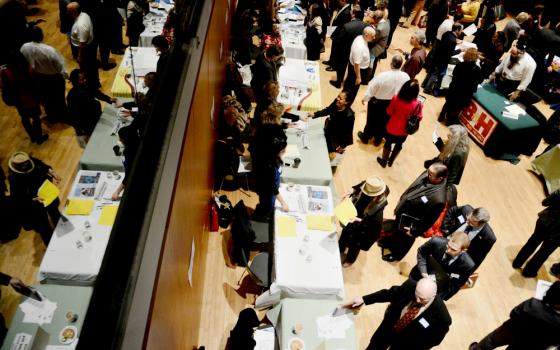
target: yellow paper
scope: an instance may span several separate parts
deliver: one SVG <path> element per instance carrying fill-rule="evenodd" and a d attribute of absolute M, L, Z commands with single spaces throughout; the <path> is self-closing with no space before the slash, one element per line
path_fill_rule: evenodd
<path fill-rule="evenodd" d="M 357 217 L 357 211 L 350 198 L 348 197 L 339 204 L 334 210 L 335 214 L 339 221 L 342 225 L 347 225 L 350 219 L 353 218 Z"/>
<path fill-rule="evenodd" d="M 277 227 L 276 231 L 280 237 L 294 237 L 297 235 L 296 226 L 296 222 L 295 218 L 287 216 L 277 216 L 276 219 L 276 223 Z"/>
<path fill-rule="evenodd" d="M 307 228 L 311 230 L 329 231 L 333 231 L 332 216 L 328 215 L 307 215 Z"/>
<path fill-rule="evenodd" d="M 70 199 L 68 205 L 66 209 L 66 214 L 69 215 L 89 215 L 91 212 L 95 203 L 94 200 L 72 199 Z"/>
<path fill-rule="evenodd" d="M 117 213 L 118 207 L 118 205 L 107 205 L 102 208 L 102 209 L 100 218 L 98 223 L 101 225 L 112 226 L 114 222 Z"/>
<path fill-rule="evenodd" d="M 52 182 L 47 179 L 48 180 L 45 180 L 41 186 L 38 191 L 37 196 L 43 200 L 43 203 L 45 207 L 49 205 L 59 196 L 60 192 L 60 191 Z"/>

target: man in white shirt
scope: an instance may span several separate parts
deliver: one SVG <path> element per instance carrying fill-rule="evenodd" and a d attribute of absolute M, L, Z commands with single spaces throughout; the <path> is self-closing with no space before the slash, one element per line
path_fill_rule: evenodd
<path fill-rule="evenodd" d="M 51 122 L 56 122 L 65 121 L 67 113 L 67 108 L 65 100 L 65 78 L 67 75 L 64 58 L 55 48 L 43 43 L 43 32 L 38 26 L 30 27 L 29 34 L 32 41 L 25 43 L 20 50 L 35 72 L 39 88 L 41 102 L 47 115 L 47 119 Z"/>
<path fill-rule="evenodd" d="M 77 2 L 72 2 L 67 5 L 67 9 L 68 15 L 74 19 L 70 34 L 71 47 L 73 56 L 79 64 L 81 69 L 85 72 L 89 83 L 93 87 L 100 87 L 98 71 L 97 56 L 97 47 L 94 40 L 93 24 L 89 15 L 81 11 L 80 6 Z"/>
<path fill-rule="evenodd" d="M 393 96 L 397 94 L 404 83 L 410 79 L 407 73 L 400 70 L 403 63 L 403 58 L 399 55 L 394 55 L 391 61 L 391 70 L 382 73 L 374 77 L 369 83 L 366 91 L 362 100 L 362 104 L 368 101 L 367 117 L 367 121 L 363 131 L 358 132 L 358 136 L 363 143 L 367 144 L 372 137 L 374 140 L 374 145 L 377 146 L 381 143 L 389 117 L 386 110 Z"/>
<path fill-rule="evenodd" d="M 361 84 L 362 78 L 366 76 L 370 61 L 370 53 L 368 43 L 373 41 L 375 38 L 375 29 L 370 26 L 364 28 L 362 35 L 355 38 L 352 44 L 348 64 L 348 73 L 344 85 L 344 89 L 351 92 L 350 101 L 349 99 L 350 104 L 353 102 Z M 330 81 L 331 84 L 338 88 L 335 81 Z"/>
<path fill-rule="evenodd" d="M 504 58 L 495 70 L 495 72 L 490 75 L 490 81 L 495 81 L 497 89 L 505 96 L 509 97 L 510 101 L 514 101 L 520 98 L 521 94 L 525 92 L 528 86 L 531 82 L 536 68 L 536 62 L 529 54 L 525 52 L 526 47 L 525 43 L 519 42 L 509 50 L 510 51 Z"/>

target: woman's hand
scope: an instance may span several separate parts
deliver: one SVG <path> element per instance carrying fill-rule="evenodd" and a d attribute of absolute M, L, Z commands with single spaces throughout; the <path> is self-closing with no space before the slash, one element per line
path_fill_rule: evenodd
<path fill-rule="evenodd" d="M 53 178 L 53 182 L 56 186 L 57 185 L 61 182 L 61 178 L 53 171 L 55 170 L 49 169 L 48 174 Z"/>

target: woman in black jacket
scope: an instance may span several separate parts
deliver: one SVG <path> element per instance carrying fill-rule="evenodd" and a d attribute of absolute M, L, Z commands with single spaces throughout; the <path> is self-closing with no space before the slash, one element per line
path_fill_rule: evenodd
<path fill-rule="evenodd" d="M 459 185 L 468 156 L 470 148 L 468 132 L 462 125 L 456 124 L 448 127 L 449 133 L 445 142 L 439 137 L 435 144 L 440 152 L 438 156 L 425 162 L 423 166 L 427 169 L 432 164 L 436 162 L 440 162 L 447 166 L 448 170 L 447 184 Z"/>

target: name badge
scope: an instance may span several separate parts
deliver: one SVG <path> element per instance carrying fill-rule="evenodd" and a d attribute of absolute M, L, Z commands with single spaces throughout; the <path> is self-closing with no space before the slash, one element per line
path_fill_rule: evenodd
<path fill-rule="evenodd" d="M 459 215 L 457 219 L 458 219 L 459 223 L 462 224 L 465 222 L 465 217 L 464 219 L 463 215 Z"/>
<path fill-rule="evenodd" d="M 451 273 L 450 276 L 450 278 L 455 278 L 459 279 L 460 277 L 460 275 L 455 273 Z"/>
<path fill-rule="evenodd" d="M 424 320 L 426 319 L 422 317 L 422 318 L 419 319 L 419 323 L 425 328 L 428 328 L 429 326 L 429 325 L 428 321 Z"/>
<path fill-rule="evenodd" d="M 428 202 L 428 198 L 425 196 L 423 196 L 420 198 L 423 203 L 427 203 Z"/>

